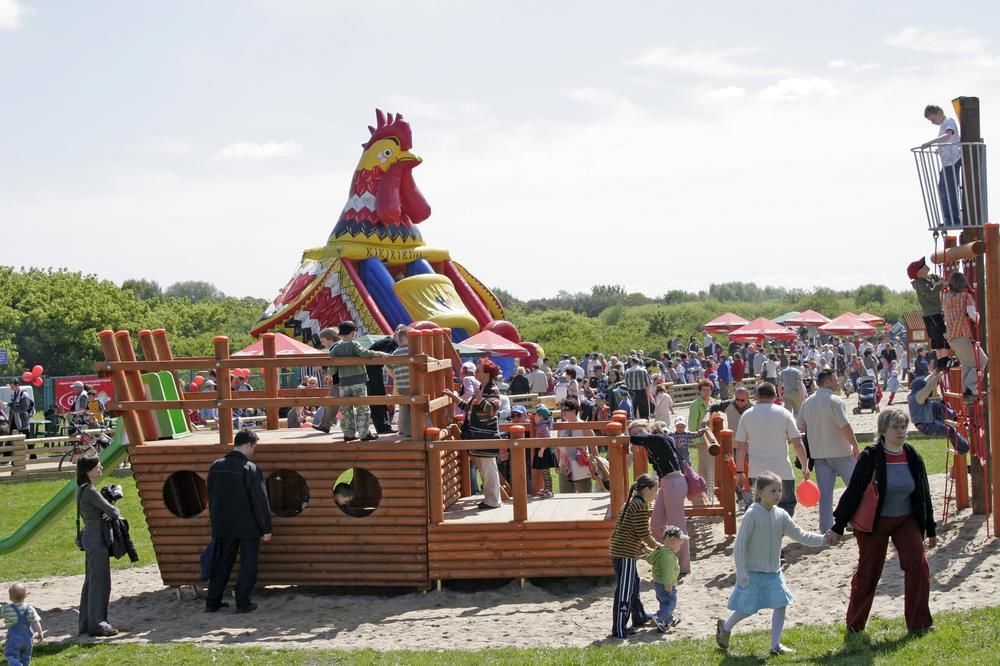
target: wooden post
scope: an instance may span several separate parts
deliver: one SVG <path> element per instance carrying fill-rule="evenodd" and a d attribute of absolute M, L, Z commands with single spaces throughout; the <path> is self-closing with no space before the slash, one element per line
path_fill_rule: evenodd
<path fill-rule="evenodd" d="M 152 331 L 145 329 L 139 331 L 138 336 L 141 351 L 145 360 L 150 361 L 157 361 L 159 358 L 152 337 Z"/>
<path fill-rule="evenodd" d="M 647 474 L 649 469 L 648 455 L 646 449 L 643 447 L 632 447 L 633 465 L 633 479 L 643 474 Z"/>
<path fill-rule="evenodd" d="M 423 432 L 426 425 L 426 413 L 423 405 L 415 403 L 405 406 L 401 406 L 400 409 L 410 409 L 411 438 L 417 439 L 418 433 Z M 411 364 L 410 368 L 410 396 L 421 396 L 427 394 L 427 371 Z M 407 343 L 410 355 L 408 360 L 412 360 L 416 356 L 425 353 L 427 335 L 425 331 L 413 329 L 408 332 Z"/>
<path fill-rule="evenodd" d="M 221 362 L 229 359 L 230 355 L 229 348 L 229 339 L 225 336 L 216 336 L 213 341 L 214 345 L 214 353 L 216 361 L 217 386 L 219 402 L 218 417 L 218 425 L 220 444 L 232 445 L 233 441 L 233 411 L 231 407 L 222 408 L 221 400 L 229 400 L 232 396 L 232 380 L 231 369 L 221 367 Z"/>
<path fill-rule="evenodd" d="M 984 226 L 984 233 L 986 245 L 985 264 L 986 288 L 986 306 L 983 315 L 985 319 L 987 332 L 987 354 L 994 365 L 1000 357 L 1000 226 L 991 223 Z M 1000 516 L 997 511 L 1000 506 L 1000 430 L 1000 391 L 997 386 L 991 386 L 988 396 L 988 439 L 989 443 L 988 458 L 990 487 L 987 491 L 993 512 L 993 536 L 1000 539 Z M 991 384 L 998 379 L 992 378 Z"/>
<path fill-rule="evenodd" d="M 27 460 L 28 456 L 27 451 L 26 437 L 20 433 L 17 438 L 10 441 L 13 448 L 11 464 L 12 467 L 11 472 L 11 477 L 18 477 L 26 474 L 27 470 Z"/>
<path fill-rule="evenodd" d="M 130 446 L 141 446 L 144 442 L 142 431 L 135 411 L 130 409 L 122 411 L 120 418 L 125 427 Z M 116 362 L 121 360 L 114 340 L 114 333 L 110 330 L 104 330 L 98 334 L 105 360 L 109 362 Z M 120 370 L 112 370 L 111 375 L 116 401 L 132 401 L 128 383 L 125 378 L 124 373 Z"/>
<path fill-rule="evenodd" d="M 267 398 L 278 398 L 278 367 L 267 367 L 263 369 L 264 391 Z M 276 346 L 275 335 L 272 333 L 264 333 L 261 337 L 263 345 L 263 358 L 272 359 L 276 358 Z M 279 406 L 266 407 L 266 430 L 277 430 L 279 427 Z"/>
<path fill-rule="evenodd" d="M 725 510 L 724 519 L 724 531 L 727 536 L 735 536 L 737 528 L 736 517 L 735 479 L 726 462 L 733 460 L 734 450 L 734 432 L 729 429 L 721 429 L 718 434 L 718 440 L 721 450 L 717 458 L 721 464 L 717 467 L 716 480 L 719 491 L 719 500 Z"/>
<path fill-rule="evenodd" d="M 610 492 L 610 497 L 612 518 L 615 518 L 625 501 L 628 485 L 627 454 L 625 449 L 629 440 L 621 435 L 621 425 L 616 423 L 608 423 L 607 432 L 610 437 L 608 447 L 608 457 L 611 487 Z"/>
<path fill-rule="evenodd" d="M 444 518 L 444 508 L 442 462 L 442 450 L 435 444 L 428 451 L 429 513 L 429 519 L 432 524 L 440 524 Z M 438 441 L 440 430 L 436 428 L 426 428 L 425 433 L 425 440 L 434 443 Z M 414 430 L 414 439 L 417 437 Z"/>
<path fill-rule="evenodd" d="M 527 487 L 525 451 L 520 442 L 524 434 L 524 426 L 513 426 L 510 431 L 510 439 L 512 446 L 510 450 L 510 465 L 512 486 L 514 517 L 514 522 L 523 522 L 528 519 L 527 500 Z"/>
<path fill-rule="evenodd" d="M 429 339 L 431 343 L 429 353 L 432 358 L 437 359 L 447 358 L 445 351 L 444 330 L 440 329 L 436 329 L 431 332 Z M 443 394 L 443 390 L 447 387 L 446 378 L 447 373 L 440 371 L 436 371 L 431 376 L 431 384 L 433 388 L 433 393 L 429 396 L 431 399 L 439 397 Z M 432 421 L 438 428 L 446 428 L 451 419 L 448 417 L 447 410 L 436 410 L 432 416 Z"/>
<path fill-rule="evenodd" d="M 970 507 L 968 464 L 966 456 L 955 452 L 953 456 L 953 464 L 952 473 L 954 481 L 954 495 L 957 509 L 962 510 Z M 950 391 L 961 395 L 963 385 L 961 368 L 953 367 L 948 370 Z M 951 400 L 951 404 L 956 413 L 967 408 L 961 402 L 961 398 Z M 971 441 L 973 433 L 969 431 L 969 438 Z"/>
<path fill-rule="evenodd" d="M 130 333 L 125 329 L 114 334 L 114 340 L 120 360 L 127 362 L 137 361 L 132 343 Z M 154 414 L 149 410 L 138 411 L 138 418 L 145 440 L 156 440 L 158 436 L 158 428 Z M 129 388 L 129 392 L 133 400 L 144 400 L 146 396 L 145 388 L 139 371 L 128 371 L 124 373 Z"/>

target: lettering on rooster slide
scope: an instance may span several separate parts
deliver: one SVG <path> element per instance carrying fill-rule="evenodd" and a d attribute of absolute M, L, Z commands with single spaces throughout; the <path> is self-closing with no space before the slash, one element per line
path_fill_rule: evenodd
<path fill-rule="evenodd" d="M 379 259 L 388 261 L 392 263 L 410 262 L 421 258 L 421 254 L 411 249 L 396 249 L 388 248 L 367 246 L 366 251 L 367 257 L 378 257 Z"/>

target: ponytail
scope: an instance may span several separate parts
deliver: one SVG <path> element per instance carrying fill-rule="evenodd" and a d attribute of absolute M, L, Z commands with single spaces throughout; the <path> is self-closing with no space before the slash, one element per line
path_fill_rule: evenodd
<path fill-rule="evenodd" d="M 629 494 L 626 503 L 638 494 L 641 490 L 651 488 L 657 488 L 657 482 L 650 474 L 642 474 L 636 478 L 630 488 Z"/>

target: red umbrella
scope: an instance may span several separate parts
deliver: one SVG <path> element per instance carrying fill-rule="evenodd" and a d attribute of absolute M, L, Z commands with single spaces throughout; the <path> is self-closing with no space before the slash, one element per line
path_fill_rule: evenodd
<path fill-rule="evenodd" d="M 709 333 L 727 333 L 748 324 L 747 320 L 733 313 L 727 312 L 705 324 L 702 328 Z"/>
<path fill-rule="evenodd" d="M 276 355 L 303 354 L 315 354 L 319 355 L 329 353 L 324 350 L 315 348 L 305 343 L 281 333 L 275 333 Z M 231 355 L 235 356 L 263 356 L 263 340 L 259 339 L 242 350 Z"/>
<path fill-rule="evenodd" d="M 762 343 L 765 339 L 782 340 L 794 340 L 798 338 L 797 333 L 764 317 L 760 317 L 729 333 L 729 340 L 736 342 L 744 342 L 753 341 Z"/>
<path fill-rule="evenodd" d="M 813 310 L 806 310 L 786 320 L 784 324 L 792 326 L 818 327 L 831 321 L 829 318 Z"/>
<path fill-rule="evenodd" d="M 461 344 L 472 347 L 484 352 L 489 356 L 512 357 L 519 357 L 521 358 L 530 356 L 530 352 L 519 345 L 491 331 L 485 330 L 475 335 L 463 340 Z"/>
<path fill-rule="evenodd" d="M 866 323 L 876 326 L 883 325 L 885 322 L 884 318 L 882 318 L 867 312 L 863 312 L 856 316 L 857 318 Z"/>
<path fill-rule="evenodd" d="M 860 335 L 865 336 L 872 335 L 876 333 L 875 327 L 859 318 L 859 316 L 852 313 L 845 313 L 832 320 L 828 323 L 818 327 L 818 330 L 824 333 L 836 335 Z"/>

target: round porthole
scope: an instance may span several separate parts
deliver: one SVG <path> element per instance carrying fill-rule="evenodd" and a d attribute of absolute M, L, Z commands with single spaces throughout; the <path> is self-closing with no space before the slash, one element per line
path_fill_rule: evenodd
<path fill-rule="evenodd" d="M 166 480 L 163 487 L 163 497 L 166 508 L 174 515 L 181 518 L 189 518 L 197 516 L 206 509 L 208 502 L 208 494 L 206 481 L 192 470 L 181 470 L 170 475 Z"/>
<path fill-rule="evenodd" d="M 266 480 L 269 503 L 272 513 L 277 516 L 286 517 L 292 517 L 301 513 L 309 503 L 309 491 L 307 481 L 298 473 L 289 469 L 279 469 L 270 473 Z"/>
<path fill-rule="evenodd" d="M 333 492 L 334 500 L 337 506 L 345 515 L 357 518 L 368 516 L 378 508 L 382 498 L 382 490 L 377 478 L 370 472 L 363 468 L 350 468 L 340 475 L 334 485 Z"/>

